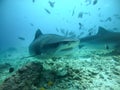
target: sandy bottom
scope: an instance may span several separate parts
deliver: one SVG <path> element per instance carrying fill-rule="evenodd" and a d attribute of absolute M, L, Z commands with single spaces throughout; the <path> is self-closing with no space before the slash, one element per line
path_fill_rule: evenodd
<path fill-rule="evenodd" d="M 56 59 L 57 58 L 49 59 L 39 59 L 32 57 L 27 57 L 29 56 L 28 52 L 26 48 L 14 49 L 16 48 L 9 49 L 5 51 L 0 53 L 0 83 L 2 84 L 3 81 L 8 77 L 9 77 L 15 73 L 18 69 L 29 63 L 33 61 L 41 62 L 43 65 L 45 71 L 44 73 L 44 77 L 40 80 L 42 81 L 39 86 L 40 87 L 35 87 L 35 90 L 120 90 L 120 55 L 119 51 L 115 51 L 111 49 L 109 50 L 101 49 L 97 49 L 84 47 L 82 48 L 72 56 L 64 57 Z M 10 73 L 9 70 L 10 67 L 12 67 L 15 69 L 14 72 Z M 55 73 L 55 75 L 48 72 L 51 71 Z"/>

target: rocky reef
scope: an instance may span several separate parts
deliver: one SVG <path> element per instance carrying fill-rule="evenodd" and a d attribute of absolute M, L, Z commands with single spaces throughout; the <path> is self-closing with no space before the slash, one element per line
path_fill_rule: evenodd
<path fill-rule="evenodd" d="M 39 84 L 39 79 L 41 76 L 42 67 L 41 63 L 37 63 L 33 62 L 25 66 L 20 69 L 14 74 L 10 77 L 6 79 L 0 87 L 0 90 L 33 90 L 34 87 L 33 88 L 33 84 L 35 87 L 37 84 L 38 82 Z"/>
<path fill-rule="evenodd" d="M 19 59 L 17 58 L 10 59 L 10 64 L 15 67 L 19 67 L 20 68 L 15 68 L 15 71 L 11 73 L 4 73 L 0 73 L 0 79 L 3 77 L 8 77 L 1 83 L 0 88 L 0 90 L 119 90 L 120 86 L 120 55 L 116 54 L 111 54 L 112 50 L 103 50 L 97 49 L 99 50 L 94 49 L 90 49 L 84 48 L 85 49 L 81 49 L 79 53 L 72 57 L 63 57 L 59 58 L 45 59 L 45 60 L 32 57 Z M 3 72 L 5 72 L 4 69 Z M 7 59 L 6 62 L 8 61 Z"/>

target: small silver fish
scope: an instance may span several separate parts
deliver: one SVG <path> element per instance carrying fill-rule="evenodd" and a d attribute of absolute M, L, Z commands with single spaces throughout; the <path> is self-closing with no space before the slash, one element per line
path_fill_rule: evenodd
<path fill-rule="evenodd" d="M 22 40 L 26 40 L 25 39 L 24 37 L 18 37 L 18 39 Z"/>
<path fill-rule="evenodd" d="M 51 12 L 47 9 L 45 8 L 44 10 L 49 14 L 51 14 Z"/>
<path fill-rule="evenodd" d="M 51 7 L 53 8 L 55 3 L 56 2 L 52 2 L 50 1 L 48 2 Z"/>
<path fill-rule="evenodd" d="M 96 5 L 98 1 L 96 0 L 94 0 L 93 3 L 93 5 Z"/>
<path fill-rule="evenodd" d="M 83 12 L 79 12 L 78 17 L 78 18 L 82 18 L 83 16 Z"/>
<path fill-rule="evenodd" d="M 35 3 L 35 0 L 32 0 L 33 3 Z"/>

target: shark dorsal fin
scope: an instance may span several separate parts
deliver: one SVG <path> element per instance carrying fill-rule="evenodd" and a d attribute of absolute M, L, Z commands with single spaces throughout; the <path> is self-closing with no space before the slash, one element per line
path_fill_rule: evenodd
<path fill-rule="evenodd" d="M 110 31 L 107 30 L 102 27 L 99 27 L 97 35 L 98 34 L 99 35 L 103 35 L 110 32 Z"/>
<path fill-rule="evenodd" d="M 40 29 L 36 29 L 38 30 L 36 31 L 34 40 L 41 36 L 42 35 L 43 35 Z"/>

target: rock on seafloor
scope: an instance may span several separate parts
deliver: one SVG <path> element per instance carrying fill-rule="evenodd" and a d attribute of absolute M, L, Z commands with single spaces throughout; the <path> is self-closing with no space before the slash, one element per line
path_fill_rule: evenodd
<path fill-rule="evenodd" d="M 34 84 L 35 87 L 37 84 L 37 82 L 38 84 L 40 80 L 39 79 L 41 76 L 41 72 L 43 68 L 41 64 L 42 63 L 35 62 L 31 62 L 33 63 L 30 63 L 27 65 L 18 70 L 15 74 L 5 80 L 0 87 L 0 90 L 34 90 L 32 89 Z"/>

